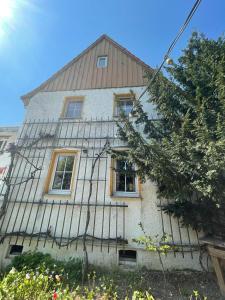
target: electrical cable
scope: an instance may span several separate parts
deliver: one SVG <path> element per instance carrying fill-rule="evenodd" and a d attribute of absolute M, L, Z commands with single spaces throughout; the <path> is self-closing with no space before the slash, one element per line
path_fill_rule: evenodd
<path fill-rule="evenodd" d="M 191 19 L 199 6 L 201 2 L 201 0 L 196 0 L 196 1 L 188 15 L 184 23 L 181 27 L 178 33 L 172 42 L 167 51 L 162 62 L 159 67 L 155 72 L 153 75 L 153 76 L 145 89 L 139 97 L 137 101 L 141 101 L 140 100 L 146 92 L 162 68 L 164 64 L 169 57 L 169 55 L 172 51 L 176 44 L 179 39 L 188 25 Z"/>

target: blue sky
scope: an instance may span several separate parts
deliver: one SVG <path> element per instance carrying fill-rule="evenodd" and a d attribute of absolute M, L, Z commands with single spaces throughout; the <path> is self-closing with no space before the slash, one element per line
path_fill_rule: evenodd
<path fill-rule="evenodd" d="M 14 9 L 13 16 L 5 21 L 0 29 L 0 125 L 14 125 L 22 123 L 24 116 L 24 108 L 20 96 L 35 88 L 60 68 L 77 55 L 104 33 L 108 35 L 148 64 L 154 67 L 159 65 L 168 47 L 187 15 L 194 2 L 190 0 L 111 0 L 63 0 L 8 0 L 14 2 Z M 176 46 L 171 56 L 175 60 L 187 43 L 192 31 L 196 30 L 204 33 L 207 37 L 216 38 L 225 32 L 225 0 L 203 0 L 188 27 Z"/>

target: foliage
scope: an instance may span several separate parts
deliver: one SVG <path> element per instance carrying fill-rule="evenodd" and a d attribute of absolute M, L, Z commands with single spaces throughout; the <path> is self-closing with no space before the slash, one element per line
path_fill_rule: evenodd
<path fill-rule="evenodd" d="M 169 244 L 170 239 L 168 234 L 163 234 L 160 238 L 158 234 L 153 237 L 147 234 L 144 230 L 142 223 L 139 223 L 139 225 L 144 235 L 137 238 L 133 239 L 133 241 L 141 245 L 144 245 L 145 249 L 151 252 L 157 252 L 163 254 L 169 253 L 168 252 L 170 249 L 171 251 L 173 247 Z"/>
<path fill-rule="evenodd" d="M 93 284 L 83 288 L 78 286 L 71 291 L 68 287 L 64 288 L 60 279 L 59 275 L 52 275 L 46 274 L 46 270 L 42 272 L 36 272 L 32 271 L 28 273 L 26 270 L 18 271 L 13 267 L 10 272 L 0 281 L 0 300 L 28 300 L 32 299 L 43 300 L 47 299 L 86 300 L 99 299 L 110 300 L 115 300 L 119 299 L 116 292 L 116 288 L 111 281 L 107 281 L 103 278 L 102 282 L 99 286 L 93 285 Z M 153 296 L 146 292 L 143 293 L 138 291 L 134 291 L 132 298 L 132 300 L 136 300 L 140 299 L 145 300 L 154 300 Z M 130 300 L 127 296 L 125 300 Z"/>
<path fill-rule="evenodd" d="M 168 77 L 164 77 L 162 73 L 158 75 L 149 88 L 150 102 L 154 104 L 157 116 L 156 120 L 151 120 L 143 110 L 142 104 L 137 101 L 133 111 L 135 121 L 122 117 L 119 126 L 119 132 L 122 139 L 126 141 L 130 149 L 128 155 L 129 160 L 138 166 L 137 172 L 143 180 L 147 178 L 157 183 L 159 197 L 169 200 L 171 204 L 165 204 L 164 210 L 181 219 L 184 225 L 190 225 L 197 230 L 202 230 L 211 235 L 219 232 L 225 237 L 224 227 L 220 224 L 225 222 L 225 216 L 223 212 L 225 207 L 225 157 L 224 153 L 225 145 L 225 41 L 223 37 L 216 40 L 210 40 L 194 32 L 189 43 L 177 63 L 165 68 Z M 150 80 L 152 75 L 148 75 Z"/>
<path fill-rule="evenodd" d="M 200 295 L 198 291 L 194 290 L 193 291 L 193 292 L 191 296 L 190 295 L 190 300 L 207 300 L 207 297 L 203 296 Z"/>
<path fill-rule="evenodd" d="M 73 284 L 81 282 L 82 272 L 82 261 L 79 259 L 70 259 L 67 261 L 59 261 L 53 258 L 52 258 L 50 254 L 44 254 L 40 252 L 26 252 L 21 255 L 13 257 L 12 264 L 7 268 L 9 269 L 13 266 L 16 270 L 21 271 L 25 269 L 30 271 L 30 270 L 42 272 L 44 270 L 50 272 L 51 269 L 54 274 L 62 274 L 65 281 L 69 283 L 72 282 Z"/>
<path fill-rule="evenodd" d="M 51 270 L 46 269 L 41 272 L 33 271 L 28 272 L 27 270 L 18 271 L 13 267 L 7 275 L 0 281 L 0 300 L 48 300 L 52 299 L 65 300 L 116 300 L 120 299 L 129 300 L 153 300 L 155 299 L 152 294 L 148 291 L 133 290 L 131 297 L 127 296 L 121 298 L 117 293 L 117 286 L 115 286 L 112 280 L 105 277 L 100 278 L 98 282 L 96 282 L 96 273 L 89 275 L 89 280 L 87 285 L 83 287 L 81 286 L 77 286 L 71 289 L 63 284 L 62 275 L 57 274 L 52 276 Z M 193 291 L 193 294 L 187 299 L 196 300 L 206 300 L 206 297 L 202 298 L 197 291 Z"/>

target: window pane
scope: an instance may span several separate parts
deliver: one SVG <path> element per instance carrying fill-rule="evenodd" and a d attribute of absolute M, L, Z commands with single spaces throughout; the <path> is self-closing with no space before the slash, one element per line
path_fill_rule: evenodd
<path fill-rule="evenodd" d="M 136 191 L 135 182 L 136 175 L 135 174 L 135 169 L 133 164 L 128 162 L 125 160 L 117 160 L 116 163 L 116 191 L 121 192 L 134 192 Z"/>
<path fill-rule="evenodd" d="M 116 176 L 116 191 L 120 191 L 125 192 L 125 174 L 117 173 Z"/>
<path fill-rule="evenodd" d="M 57 190 L 70 190 L 70 186 L 71 182 L 73 168 L 75 156 L 73 155 L 59 155 L 58 157 L 56 169 L 54 178 L 52 186 L 52 189 Z"/>
<path fill-rule="evenodd" d="M 66 172 L 64 175 L 63 183 L 62 188 L 62 190 L 70 190 L 70 185 L 72 176 L 72 172 Z"/>
<path fill-rule="evenodd" d="M 125 161 L 123 160 L 117 160 L 117 168 L 116 166 L 117 171 L 125 171 Z"/>
<path fill-rule="evenodd" d="M 99 61 L 99 65 L 100 67 L 104 67 L 105 65 L 105 60 L 107 59 L 103 58 L 100 58 Z"/>
<path fill-rule="evenodd" d="M 127 175 L 126 178 L 126 192 L 135 192 L 135 176 L 133 175 Z"/>
<path fill-rule="evenodd" d="M 56 172 L 55 175 L 52 187 L 52 189 L 61 189 L 63 178 L 63 172 Z"/>
<path fill-rule="evenodd" d="M 56 170 L 57 171 L 64 171 L 66 162 L 66 156 L 59 156 L 58 159 Z"/>
<path fill-rule="evenodd" d="M 74 156 L 67 156 L 67 159 L 65 171 L 72 171 L 73 169 L 74 160 Z"/>
<path fill-rule="evenodd" d="M 105 56 L 101 56 L 103 57 L 98 57 L 97 62 L 97 67 L 99 68 L 103 68 L 107 66 L 107 57 Z"/>
<path fill-rule="evenodd" d="M 66 112 L 65 117 L 70 118 L 77 118 L 81 117 L 81 113 L 82 109 L 83 101 L 70 101 L 72 102 L 68 102 Z"/>
<path fill-rule="evenodd" d="M 123 112 L 127 117 L 132 110 L 133 106 L 133 101 L 131 100 L 118 100 L 117 103 L 117 113 L 118 115 Z"/>

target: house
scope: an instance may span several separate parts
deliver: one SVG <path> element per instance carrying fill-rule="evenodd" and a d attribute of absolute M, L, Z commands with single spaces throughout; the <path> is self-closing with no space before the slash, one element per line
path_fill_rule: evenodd
<path fill-rule="evenodd" d="M 188 268 L 199 269 L 198 235 L 188 228 L 182 228 L 180 222 L 169 215 L 164 215 L 160 209 L 161 202 L 157 198 L 157 186 L 151 181 L 141 183 L 135 172 L 135 166 L 124 160 L 111 158 L 110 149 L 117 151 L 127 151 L 126 144 L 118 138 L 116 122 L 121 111 L 129 115 L 135 102 L 146 87 L 147 81 L 145 76 L 146 72 L 153 72 L 152 68 L 107 36 L 103 35 L 79 55 L 37 88 L 22 97 L 26 110 L 25 120 L 17 138 L 17 150 L 11 177 L 11 184 L 8 188 L 8 196 L 5 200 L 6 208 L 0 219 L 0 261 L 2 266 L 8 264 L 13 256 L 29 250 L 36 250 L 50 253 L 58 259 L 67 259 L 71 257 L 83 257 L 83 242 L 87 247 L 89 261 L 94 264 L 113 265 L 146 266 L 156 269 L 161 267 L 156 253 L 150 253 L 132 240 L 143 235 L 139 223 L 141 222 L 146 232 L 153 237 L 157 235 L 161 236 L 166 233 L 171 236 L 171 244 L 176 246 L 164 259 L 165 268 Z M 154 116 L 154 107 L 147 101 L 149 95 L 145 94 L 142 99 L 143 106 L 150 116 Z"/>

